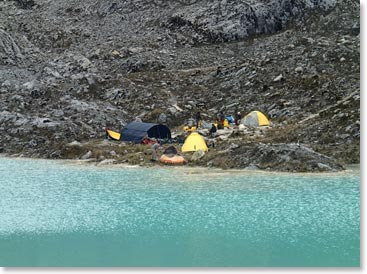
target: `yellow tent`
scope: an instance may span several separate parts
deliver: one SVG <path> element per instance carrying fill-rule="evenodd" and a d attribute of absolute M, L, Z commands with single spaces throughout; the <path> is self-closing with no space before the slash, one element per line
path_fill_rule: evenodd
<path fill-rule="evenodd" d="M 121 137 L 120 133 L 115 132 L 111 130 L 107 130 L 107 132 L 110 138 L 114 139 L 115 140 L 120 140 L 120 136 Z"/>
<path fill-rule="evenodd" d="M 199 133 L 195 132 L 193 132 L 187 137 L 182 147 L 182 152 L 187 152 L 200 150 L 204 151 L 208 151 L 208 148 L 204 139 Z"/>
<path fill-rule="evenodd" d="M 248 127 L 267 126 L 270 124 L 268 119 L 267 118 L 262 112 L 258 111 L 252 111 L 241 120 L 241 124 L 243 124 Z"/>

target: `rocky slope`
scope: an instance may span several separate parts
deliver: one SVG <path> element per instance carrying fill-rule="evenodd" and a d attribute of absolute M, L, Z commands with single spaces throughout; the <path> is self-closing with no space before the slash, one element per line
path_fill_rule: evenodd
<path fill-rule="evenodd" d="M 22 1 L 0 1 L 0 152 L 51 158 L 70 157 L 63 153 L 66 143 L 100 140 L 104 137 L 103 127 L 108 126 L 118 130 L 127 122 L 138 116 L 146 121 L 155 121 L 163 112 L 170 128 L 175 128 L 199 109 L 209 121 L 221 110 L 227 113 L 238 111 L 246 113 L 253 109 L 261 110 L 271 118 L 272 126 L 254 139 L 254 147 L 259 142 L 270 144 L 283 143 L 303 143 L 343 164 L 359 162 L 360 115 L 359 58 L 359 2 L 328 0 L 260 0 L 235 1 L 177 0 L 173 1 L 149 0 L 109 1 L 105 0 L 77 1 L 22 0 Z M 251 136 L 242 135 L 238 144 L 243 146 Z M 227 157 L 241 157 L 234 152 Z"/>

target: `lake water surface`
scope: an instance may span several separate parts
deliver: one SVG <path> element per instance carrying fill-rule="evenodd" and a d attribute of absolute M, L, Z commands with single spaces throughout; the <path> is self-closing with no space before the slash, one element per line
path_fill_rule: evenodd
<path fill-rule="evenodd" d="M 204 169 L 160 168 L 99 167 L 70 162 L 6 158 L 0 156 L 0 266 L 208 266 L 360 266 L 360 174 L 358 168 L 334 174 L 296 174 L 253 172 L 232 172 L 208 171 Z"/>

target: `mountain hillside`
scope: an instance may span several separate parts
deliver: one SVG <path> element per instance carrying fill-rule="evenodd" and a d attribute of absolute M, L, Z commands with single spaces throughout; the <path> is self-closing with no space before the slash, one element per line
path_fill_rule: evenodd
<path fill-rule="evenodd" d="M 0 152 L 12 154 L 16 153 L 34 157 L 57 158 L 69 157 L 63 152 L 65 145 L 75 141 L 84 142 L 103 140 L 106 126 L 119 131 L 124 124 L 138 117 L 145 121 L 156 122 L 159 116 L 174 130 L 200 110 L 205 120 L 212 121 L 220 111 L 230 114 L 240 111 L 244 114 L 254 109 L 263 111 L 272 120 L 272 126 L 257 136 L 256 142 L 268 144 L 301 143 L 344 164 L 359 163 L 360 129 L 360 49 L 359 2 L 330 0 L 211 0 L 117 0 L 113 1 L 101 0 L 82 1 L 19 0 L 0 2 Z M 236 143 L 249 142 L 248 136 L 242 136 Z"/>

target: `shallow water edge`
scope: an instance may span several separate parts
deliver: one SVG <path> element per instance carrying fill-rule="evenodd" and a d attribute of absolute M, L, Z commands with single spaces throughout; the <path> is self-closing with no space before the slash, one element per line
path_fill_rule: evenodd
<path fill-rule="evenodd" d="M 227 174 L 229 173 L 234 174 L 238 173 L 239 174 L 284 174 L 307 175 L 311 176 L 314 175 L 323 175 L 327 176 L 336 175 L 353 172 L 360 172 L 360 164 L 352 164 L 346 165 L 344 170 L 335 171 L 329 172 L 325 171 L 321 172 L 320 171 L 310 172 L 291 172 L 268 170 L 236 169 L 238 168 L 225 169 L 214 167 L 192 166 L 183 165 L 179 166 L 169 165 L 164 165 L 162 164 L 150 166 L 142 165 L 134 165 L 126 163 L 115 163 L 111 164 L 101 165 L 93 159 L 82 160 L 80 159 L 49 159 L 39 158 L 21 157 L 8 154 L 0 153 L 0 158 L 5 158 L 21 160 L 31 160 L 50 161 L 62 164 L 68 164 L 78 166 L 86 166 L 93 167 L 99 169 L 108 169 L 119 168 L 134 169 L 138 168 L 145 169 L 152 169 L 175 170 L 181 171 L 185 172 L 189 174 L 203 174 L 208 173 Z"/>

